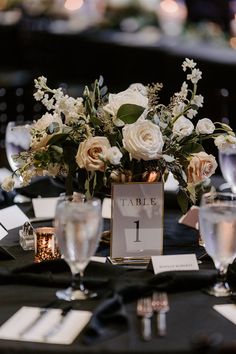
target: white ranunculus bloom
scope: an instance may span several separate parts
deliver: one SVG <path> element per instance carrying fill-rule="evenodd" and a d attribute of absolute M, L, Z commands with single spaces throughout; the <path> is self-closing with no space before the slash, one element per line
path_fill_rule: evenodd
<path fill-rule="evenodd" d="M 144 121 L 143 120 L 139 120 L 134 123 L 127 125 L 122 129 L 123 135 L 123 143 L 124 147 L 130 154 L 131 158 L 134 158 L 138 160 L 142 159 L 147 161 L 148 160 L 159 159 L 162 152 L 162 149 L 164 144 L 162 135 L 159 127 L 148 120 Z"/>
<path fill-rule="evenodd" d="M 116 165 L 120 164 L 120 161 L 122 157 L 122 153 L 121 152 L 118 148 L 119 147 L 114 146 L 110 148 L 109 148 L 106 154 L 106 160 L 108 160 L 111 164 Z"/>
<path fill-rule="evenodd" d="M 88 171 L 94 171 L 98 170 L 100 171 L 104 171 L 105 167 L 104 161 L 106 158 L 107 152 L 111 147 L 109 141 L 106 137 L 96 136 L 95 137 L 91 137 L 80 143 L 76 157 L 76 161 L 78 165 L 80 168 L 84 168 Z"/>
<path fill-rule="evenodd" d="M 191 121 L 183 116 L 180 116 L 176 121 L 173 126 L 173 134 L 180 137 L 184 137 L 188 136 L 193 132 L 194 126 Z"/>
<path fill-rule="evenodd" d="M 135 104 L 143 107 L 146 108 L 148 107 L 148 98 L 141 93 L 137 90 L 132 88 L 128 88 L 128 89 L 117 94 L 110 94 L 109 96 L 109 100 L 108 104 L 104 106 L 104 110 L 110 114 L 115 118 L 119 108 L 124 104 Z M 124 125 L 124 124 L 121 120 L 122 124 L 119 124 L 119 122 L 117 122 L 118 124 L 116 125 Z M 116 124 L 116 121 L 113 122 Z"/>
<path fill-rule="evenodd" d="M 207 118 L 204 118 L 199 120 L 196 126 L 196 133 L 199 134 L 212 134 L 214 132 L 215 128 L 215 126 L 211 120 Z"/>
<path fill-rule="evenodd" d="M 11 175 L 6 177 L 5 177 L 1 185 L 1 188 L 7 192 L 9 192 L 13 190 L 15 183 L 15 182 L 12 176 Z"/>

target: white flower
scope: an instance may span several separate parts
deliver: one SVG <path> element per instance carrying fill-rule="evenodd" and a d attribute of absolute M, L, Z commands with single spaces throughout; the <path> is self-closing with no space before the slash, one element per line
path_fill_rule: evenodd
<path fill-rule="evenodd" d="M 45 87 L 47 83 L 47 78 L 43 76 L 39 77 L 37 77 L 39 78 L 34 80 L 35 88 L 40 89 Z"/>
<path fill-rule="evenodd" d="M 15 183 L 14 179 L 11 175 L 6 177 L 5 177 L 1 185 L 1 188 L 7 192 L 9 192 L 13 190 Z"/>
<path fill-rule="evenodd" d="M 227 149 L 231 147 L 235 147 L 236 149 L 236 137 L 231 135 L 222 134 L 222 135 L 217 136 L 214 140 L 214 142 L 218 149 L 222 150 Z"/>
<path fill-rule="evenodd" d="M 115 118 L 114 120 L 114 124 L 118 126 L 123 126 L 124 122 L 116 118 L 116 114 L 117 114 L 119 108 L 124 104 L 135 104 L 143 107 L 146 108 L 148 107 L 148 98 L 135 89 L 135 90 L 132 88 L 128 88 L 128 89 L 117 94 L 109 94 L 109 102 L 108 104 L 104 106 L 104 110 L 110 114 Z"/>
<path fill-rule="evenodd" d="M 62 121 L 58 114 L 54 114 L 46 113 L 36 122 L 34 124 L 32 128 L 33 128 L 33 133 L 31 139 L 31 145 L 30 145 L 32 149 L 38 149 L 42 147 L 46 146 L 47 143 L 52 136 L 61 132 L 62 128 Z M 47 134 L 46 130 L 50 124 L 55 122 L 55 123 L 58 123 L 60 130 L 56 133 L 51 134 Z"/>
<path fill-rule="evenodd" d="M 204 99 L 202 95 L 195 95 L 192 100 L 191 103 L 197 106 L 198 107 L 202 107 L 203 105 L 203 103 Z"/>
<path fill-rule="evenodd" d="M 175 136 L 184 137 L 188 136 L 193 132 L 194 128 L 194 126 L 191 121 L 183 116 L 180 116 L 176 121 L 173 126 L 173 133 Z"/>
<path fill-rule="evenodd" d="M 49 99 L 49 95 L 47 94 L 45 94 L 43 100 L 42 98 L 42 102 L 44 105 L 49 111 L 55 108 L 54 104 L 54 100 L 53 98 Z"/>
<path fill-rule="evenodd" d="M 190 108 L 186 114 L 189 119 L 191 119 L 197 115 L 195 114 L 199 113 L 195 110 L 191 109 Z"/>
<path fill-rule="evenodd" d="M 129 88 L 131 90 L 134 92 L 138 92 L 142 94 L 143 96 L 147 96 L 147 89 L 143 84 L 139 83 L 134 83 L 130 85 Z"/>
<path fill-rule="evenodd" d="M 202 118 L 204 119 L 200 119 L 197 124 L 195 129 L 197 134 L 212 134 L 214 132 L 215 128 L 215 126 L 211 120 L 207 118 Z"/>
<path fill-rule="evenodd" d="M 174 116 L 178 115 L 184 111 L 185 107 L 186 106 L 184 102 L 177 102 L 177 104 L 173 107 L 173 111 L 172 111 Z"/>
<path fill-rule="evenodd" d="M 200 153 L 196 153 L 192 154 L 190 162 L 187 169 L 187 177 L 188 183 L 193 184 L 197 184 L 202 182 L 206 179 L 210 177 L 215 171 L 217 167 L 217 163 L 215 157 L 204 152 L 198 152 Z"/>
<path fill-rule="evenodd" d="M 34 97 L 36 101 L 38 101 L 42 100 L 44 96 L 44 92 L 43 91 L 39 89 L 38 91 L 33 94 Z"/>
<path fill-rule="evenodd" d="M 191 69 L 195 68 L 196 64 L 194 61 L 187 58 L 185 58 L 185 60 L 182 65 L 183 71 L 186 71 L 188 67 L 189 68 Z"/>
<path fill-rule="evenodd" d="M 123 143 L 124 147 L 130 154 L 131 158 L 134 158 L 138 160 L 142 159 L 148 161 L 146 160 L 159 159 L 162 152 L 162 149 L 164 144 L 161 132 L 159 127 L 148 120 L 144 121 L 140 120 L 132 124 L 127 125 L 122 129 L 123 135 Z"/>
<path fill-rule="evenodd" d="M 105 165 L 104 161 L 106 157 L 108 149 L 111 148 L 109 141 L 106 137 L 94 136 L 96 137 L 91 137 L 80 143 L 76 156 L 76 161 L 78 165 L 80 168 L 84 168 L 88 171 L 94 171 L 98 170 L 100 171 L 104 171 L 105 167 Z"/>
<path fill-rule="evenodd" d="M 111 164 L 116 165 L 120 164 L 120 161 L 122 157 L 122 153 L 121 152 L 118 148 L 119 147 L 114 146 L 110 148 L 107 151 L 106 156 L 106 160 L 108 160 Z"/>
<path fill-rule="evenodd" d="M 187 80 L 189 80 L 194 84 L 196 84 L 202 77 L 202 72 L 198 69 L 193 69 L 191 74 L 188 74 L 187 76 Z"/>

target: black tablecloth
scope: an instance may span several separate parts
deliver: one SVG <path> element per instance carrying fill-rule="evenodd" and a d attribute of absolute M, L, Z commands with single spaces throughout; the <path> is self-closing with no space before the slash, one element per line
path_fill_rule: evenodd
<path fill-rule="evenodd" d="M 198 245 L 198 231 L 177 223 L 180 216 L 179 210 L 167 208 L 165 212 L 164 235 L 164 254 L 189 253 L 194 253 L 201 258 L 200 271 L 182 272 L 168 272 L 155 276 L 151 270 L 145 269 L 135 269 L 91 262 L 85 271 L 85 281 L 87 286 L 96 288 L 101 296 L 97 299 L 76 302 L 72 305 L 76 309 L 84 309 L 93 311 L 93 316 L 90 323 L 71 345 L 58 345 L 0 340 L 0 353 L 51 353 L 133 353 L 206 353 L 223 352 L 229 344 L 232 353 L 236 350 L 234 346 L 235 332 L 235 325 L 227 320 L 213 309 L 214 304 L 232 303 L 232 298 L 216 298 L 208 295 L 203 291 L 204 287 L 215 280 L 216 272 L 210 258 L 205 256 L 204 249 Z M 69 269 L 63 260 L 52 261 L 34 265 L 34 253 L 30 251 L 23 251 L 19 245 L 18 228 L 10 231 L 8 235 L 0 241 L 0 245 L 12 254 L 15 259 L 0 260 L 0 326 L 22 306 L 36 306 L 43 307 L 50 303 L 55 303 L 55 307 L 63 307 L 65 303 L 56 299 L 55 293 L 57 289 L 66 287 L 71 281 Z M 155 325 L 153 321 L 153 339 L 149 342 L 142 341 L 140 334 L 140 321 L 136 315 L 136 301 L 138 297 L 151 293 L 153 289 L 169 291 L 170 310 L 167 315 L 167 336 L 163 338 L 157 337 L 155 333 Z M 109 255 L 109 245 L 101 242 L 97 251 L 97 255 Z M 28 215 L 32 215 L 31 203 L 20 206 Z M 234 286 L 235 270 L 234 265 L 231 269 L 231 281 Z M 104 225 L 109 229 L 109 220 Z"/>

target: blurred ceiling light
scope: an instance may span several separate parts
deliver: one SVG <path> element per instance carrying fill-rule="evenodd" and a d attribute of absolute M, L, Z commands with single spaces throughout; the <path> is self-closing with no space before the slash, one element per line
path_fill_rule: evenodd
<path fill-rule="evenodd" d="M 66 0 L 65 3 L 64 7 L 68 10 L 73 11 L 80 9 L 84 3 L 84 0 Z"/>

